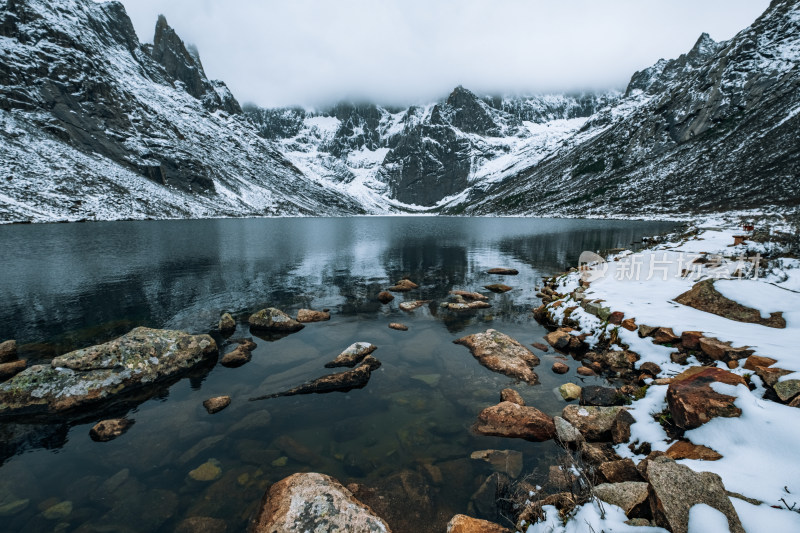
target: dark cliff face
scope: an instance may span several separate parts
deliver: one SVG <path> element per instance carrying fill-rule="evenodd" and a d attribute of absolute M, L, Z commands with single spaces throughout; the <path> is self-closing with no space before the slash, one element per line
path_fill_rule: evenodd
<path fill-rule="evenodd" d="M 800 206 L 800 146 L 797 142 L 800 119 L 800 6 L 791 0 L 776 0 L 756 22 L 726 43 L 713 43 L 703 35 L 691 52 L 654 70 L 661 72 L 646 84 L 640 74 L 635 75 L 630 85 L 647 93 L 642 103 L 616 121 L 609 119 L 604 130 L 592 136 L 592 120 L 584 133 L 588 138 L 550 156 L 546 161 L 484 191 L 476 191 L 467 202 L 453 208 L 466 213 L 529 212 L 538 209 L 575 214 L 625 213 L 629 214 L 676 213 Z"/>

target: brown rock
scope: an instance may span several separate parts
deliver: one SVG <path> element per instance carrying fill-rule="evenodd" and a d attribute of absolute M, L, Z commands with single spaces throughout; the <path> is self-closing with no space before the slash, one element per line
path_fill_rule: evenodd
<path fill-rule="evenodd" d="M 6 363 L 15 360 L 17 357 L 17 345 L 15 340 L 8 340 L 0 343 L 0 363 Z"/>
<path fill-rule="evenodd" d="M 248 320 L 250 327 L 255 330 L 259 330 L 283 333 L 289 333 L 298 331 L 305 326 L 298 322 L 282 311 L 275 308 L 265 308 L 251 315 Z"/>
<path fill-rule="evenodd" d="M 552 367 L 552 371 L 555 373 L 560 374 L 564 374 L 568 372 L 570 367 L 566 364 L 562 362 L 557 361 L 553 363 Z"/>
<path fill-rule="evenodd" d="M 752 354 L 754 351 L 745 347 L 737 348 L 732 347 L 729 342 L 723 342 L 713 338 L 702 337 L 699 341 L 700 348 L 705 354 L 713 359 L 723 361 L 736 360 L 745 358 Z"/>
<path fill-rule="evenodd" d="M 354 367 L 359 363 L 367 356 L 377 350 L 377 346 L 367 342 L 357 342 L 352 344 L 343 351 L 332 361 L 325 364 L 325 368 L 348 367 Z"/>
<path fill-rule="evenodd" d="M 677 426 L 686 429 L 696 428 L 715 417 L 737 417 L 741 415 L 741 410 L 733 404 L 734 397 L 715 392 L 710 386 L 711 383 L 718 382 L 734 385 L 746 384 L 743 378 L 730 372 L 714 367 L 691 367 L 679 375 L 673 378 L 673 382 L 668 387 L 666 398 L 673 421 Z"/>
<path fill-rule="evenodd" d="M 512 533 L 510 530 L 492 522 L 469 517 L 465 515 L 457 514 L 448 522 L 446 532 L 449 533 Z"/>
<path fill-rule="evenodd" d="M 730 533 L 745 533 L 737 514 L 726 493 L 723 483 L 718 475 L 708 472 L 696 473 L 684 465 L 677 464 L 671 458 L 662 456 L 649 461 L 647 465 L 647 477 L 650 484 L 650 504 L 654 523 L 675 533 L 688 533 L 689 511 L 695 505 L 700 503 L 708 505 L 727 516 Z"/>
<path fill-rule="evenodd" d="M 250 529 L 251 533 L 295 533 L 305 531 L 345 531 L 390 532 L 388 525 L 369 508 L 354 497 L 351 492 L 332 477 L 317 473 L 297 473 L 274 484 L 264 495 L 257 515 Z"/>
<path fill-rule="evenodd" d="M 629 458 L 601 463 L 598 469 L 603 476 L 609 483 L 632 482 L 642 481 L 642 477 L 637 469 L 635 463 Z"/>
<path fill-rule="evenodd" d="M 611 324 L 617 325 L 621 325 L 624 317 L 624 313 L 619 311 L 615 311 L 609 314 L 608 321 Z"/>
<path fill-rule="evenodd" d="M 523 345 L 514 339 L 493 329 L 489 329 L 485 332 L 470 335 L 453 341 L 454 343 L 463 345 L 470 349 L 471 353 L 482 365 L 491 370 L 533 384 L 538 383 L 538 377 L 532 368 L 539 364 L 539 358 Z"/>
<path fill-rule="evenodd" d="M 482 309 L 492 307 L 488 302 L 479 300 L 468 302 L 451 302 L 446 304 L 447 308 L 454 311 L 465 311 L 478 309 Z"/>
<path fill-rule="evenodd" d="M 670 358 L 671 362 L 683 365 L 686 365 L 688 360 L 689 354 L 684 352 L 674 352 L 670 354 Z"/>
<path fill-rule="evenodd" d="M 614 419 L 611 430 L 612 440 L 615 444 L 627 442 L 630 440 L 631 432 L 631 425 L 636 422 L 634 418 L 627 410 L 621 410 Z"/>
<path fill-rule="evenodd" d="M 410 280 L 406 279 L 399 280 L 394 286 L 388 288 L 389 291 L 398 292 L 407 292 L 412 290 L 418 288 L 418 285 Z"/>
<path fill-rule="evenodd" d="M 8 380 L 22 371 L 26 368 L 27 362 L 24 360 L 18 360 L 16 361 L 8 362 L 0 364 L 0 382 Z"/>
<path fill-rule="evenodd" d="M 629 319 L 624 319 L 621 323 L 622 327 L 629 331 L 635 331 L 637 328 L 637 326 L 634 319 L 632 318 L 627 318 Z"/>
<path fill-rule="evenodd" d="M 236 322 L 230 313 L 225 312 L 221 317 L 219 321 L 218 327 L 220 331 L 224 334 L 233 332 L 236 328 Z"/>
<path fill-rule="evenodd" d="M 568 348 L 572 335 L 566 332 L 560 330 L 556 330 L 545 335 L 544 338 L 550 345 L 557 349 L 562 350 Z"/>
<path fill-rule="evenodd" d="M 203 402 L 203 406 L 209 414 L 214 414 L 222 410 L 228 406 L 232 402 L 230 396 L 219 396 L 217 397 L 213 397 L 208 399 Z"/>
<path fill-rule="evenodd" d="M 413 301 L 405 301 L 400 303 L 399 306 L 400 309 L 407 312 L 410 312 L 426 304 L 430 303 L 431 300 L 417 300 Z"/>
<path fill-rule="evenodd" d="M 396 323 L 392 322 L 394 323 L 389 323 L 388 327 L 395 330 L 402 331 L 407 331 L 409 328 L 405 325 L 401 323 Z"/>
<path fill-rule="evenodd" d="M 549 440 L 555 437 L 555 426 L 552 418 L 534 407 L 524 406 L 509 402 L 502 402 L 497 405 L 484 409 L 478 416 L 478 420 L 473 428 L 476 433 L 483 435 L 513 438 L 521 438 L 532 441 L 539 442 Z"/>
<path fill-rule="evenodd" d="M 646 502 L 648 498 L 648 484 L 645 482 L 623 482 L 611 484 L 609 483 L 599 485 L 594 488 L 594 493 L 597 498 L 612 505 L 620 506 L 627 516 L 632 516 L 637 508 Z"/>
<path fill-rule="evenodd" d="M 755 355 L 750 355 L 746 360 L 743 368 L 747 370 L 756 371 L 758 367 L 768 367 L 777 362 L 776 360 L 771 358 Z"/>
<path fill-rule="evenodd" d="M 661 367 L 657 364 L 652 362 L 645 362 L 640 365 L 639 369 L 644 372 L 654 377 L 658 375 L 661 371 Z"/>
<path fill-rule="evenodd" d="M 226 367 L 232 368 L 242 366 L 251 360 L 251 351 L 246 344 L 240 344 L 232 351 L 224 355 L 220 361 L 220 364 Z"/>
<path fill-rule="evenodd" d="M 697 283 L 688 291 L 675 298 L 676 302 L 732 320 L 747 323 L 754 323 L 775 328 L 786 328 L 786 323 L 781 312 L 773 312 L 769 318 L 765 319 L 761 317 L 760 311 L 742 305 L 725 297 L 714 288 L 714 279 L 708 279 Z"/>
<path fill-rule="evenodd" d="M 657 328 L 649 326 L 642 324 L 641 323 L 638 327 L 638 332 L 639 336 L 643 338 L 646 337 L 650 336 L 655 332 Z"/>
<path fill-rule="evenodd" d="M 671 328 L 658 327 L 652 334 L 653 342 L 660 344 L 676 344 L 682 339 L 676 335 Z"/>
<path fill-rule="evenodd" d="M 681 335 L 681 343 L 682 347 L 686 349 L 695 350 L 699 349 L 699 340 L 703 337 L 703 333 L 699 331 L 684 331 Z"/>
<path fill-rule="evenodd" d="M 585 366 L 581 366 L 577 368 L 577 372 L 579 375 L 586 376 L 595 376 L 596 372 L 590 368 L 589 368 Z"/>
<path fill-rule="evenodd" d="M 133 420 L 121 418 L 122 419 L 111 419 L 100 421 L 92 427 L 89 434 L 92 440 L 99 442 L 106 442 L 114 439 L 120 436 L 124 433 L 134 424 Z"/>
<path fill-rule="evenodd" d="M 380 302 L 384 304 L 391 302 L 394 298 L 394 295 L 387 291 L 383 291 L 379 293 L 377 297 Z"/>
<path fill-rule="evenodd" d="M 620 459 L 611 444 L 606 442 L 592 442 L 588 443 L 584 443 L 580 450 L 582 459 L 589 464 L 598 465 L 603 463 Z"/>
<path fill-rule="evenodd" d="M 677 441 L 666 451 L 666 455 L 675 460 L 686 459 L 714 461 L 722 458 L 722 455 L 712 449 L 702 445 L 697 445 L 687 441 Z"/>
<path fill-rule="evenodd" d="M 467 300 L 479 300 L 483 301 L 488 300 L 488 297 L 482 294 L 476 292 L 472 292 L 460 290 L 453 290 L 449 293 L 456 296 L 460 296 Z"/>
<path fill-rule="evenodd" d="M 518 275 L 518 270 L 511 268 L 504 268 L 493 268 L 488 270 L 487 273 L 491 274 L 506 275 Z"/>
<path fill-rule="evenodd" d="M 505 402 L 505 401 L 517 404 L 517 405 L 524 406 L 526 405 L 524 400 L 520 394 L 515 390 L 510 388 L 506 388 L 501 391 L 501 401 Z"/>
<path fill-rule="evenodd" d="M 591 406 L 567 405 L 562 411 L 562 417 L 568 421 L 582 433 L 587 440 L 592 441 L 607 441 L 611 440 L 611 432 L 616 418 L 620 411 L 627 409 L 620 406 L 605 407 Z"/>
<path fill-rule="evenodd" d="M 495 293 L 504 293 L 512 290 L 512 287 L 502 284 L 491 284 L 483 287 Z"/>
<path fill-rule="evenodd" d="M 761 378 L 765 385 L 772 387 L 778 382 L 779 378 L 792 373 L 792 371 L 779 368 L 767 367 L 760 367 L 760 366 L 755 369 L 756 374 Z"/>
<path fill-rule="evenodd" d="M 557 465 L 550 465 L 548 473 L 548 486 L 554 489 L 561 491 L 571 490 L 578 478 L 571 469 L 565 469 Z"/>
<path fill-rule="evenodd" d="M 545 344 L 540 342 L 535 342 L 530 344 L 535 348 L 540 350 L 544 352 L 548 352 L 549 351 L 549 347 Z"/>
<path fill-rule="evenodd" d="M 296 320 L 301 323 L 306 323 L 324 321 L 330 320 L 331 316 L 329 311 L 325 310 L 321 311 L 312 310 L 308 309 L 299 309 Z"/>
<path fill-rule="evenodd" d="M 366 386 L 371 376 L 371 372 L 380 367 L 382 363 L 368 354 L 358 367 L 350 370 L 320 377 L 288 390 L 276 393 L 264 395 L 249 399 L 252 401 L 275 398 L 285 396 L 337 392 L 347 392 L 354 389 L 359 389 Z"/>
<path fill-rule="evenodd" d="M 733 369 L 739 368 L 738 367 L 738 360 L 732 359 L 727 362 L 727 364 L 728 368 Z"/>

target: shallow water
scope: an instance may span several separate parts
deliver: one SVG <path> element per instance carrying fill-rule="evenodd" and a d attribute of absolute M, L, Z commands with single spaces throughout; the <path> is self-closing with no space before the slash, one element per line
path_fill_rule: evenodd
<path fill-rule="evenodd" d="M 547 332 L 532 319 L 530 310 L 539 304 L 534 290 L 541 278 L 574 265 L 581 251 L 623 247 L 674 226 L 666 223 L 618 221 L 404 217 L 376 218 L 118 222 L 57 225 L 0 226 L 0 339 L 16 338 L 23 358 L 35 361 L 117 336 L 138 325 L 208 333 L 223 310 L 233 312 L 240 324 L 234 337 L 252 336 L 244 325 L 249 312 L 272 305 L 293 314 L 300 307 L 332 309 L 332 319 L 275 341 L 257 338 L 252 362 L 235 370 L 218 366 L 200 371 L 130 406 L 63 424 L 34 426 L 0 422 L 0 504 L 29 499 L 23 510 L 0 518 L 0 529 L 10 531 L 171 531 L 187 516 L 211 516 L 226 520 L 229 531 L 242 530 L 269 484 L 297 471 L 320 471 L 375 492 L 370 504 L 386 517 L 395 531 L 444 531 L 444 523 L 457 512 L 503 521 L 496 512 L 470 499 L 492 470 L 487 463 L 468 459 L 471 451 L 491 448 L 517 450 L 524 454 L 524 473 L 547 466 L 556 452 L 554 444 L 476 436 L 469 429 L 480 409 L 498 402 L 501 389 L 512 385 L 530 404 L 556 415 L 565 404 L 553 389 L 577 375 L 556 376 L 549 370 L 554 354 L 539 352 L 541 385 L 529 386 L 483 368 L 455 338 L 494 327 L 528 345 Z M 248 402 L 246 398 L 282 390 L 330 372 L 322 366 L 354 341 L 368 341 L 380 347 L 374 354 L 383 364 L 363 390 Z M 492 308 L 459 314 L 438 308 L 450 289 L 479 290 L 489 295 Z M 97 420 L 125 414 L 136 423 L 124 436 L 107 443 L 92 442 L 87 431 Z M 406 275 L 421 285 L 384 306 L 375 301 L 376 293 Z M 215 481 L 194 481 L 187 473 L 210 460 L 222 470 Z M 208 416 L 201 404 L 206 398 L 223 394 L 233 396 L 231 407 Z M 405 299 L 431 299 L 435 302 L 409 314 L 396 307 Z M 64 501 L 71 502 L 71 512 L 48 520 L 41 511 Z M 484 273 L 495 266 L 517 267 L 519 276 L 495 276 Z M 480 288 L 499 281 L 515 288 L 499 296 Z M 388 322 L 404 322 L 411 330 L 404 332 L 389 329 Z"/>

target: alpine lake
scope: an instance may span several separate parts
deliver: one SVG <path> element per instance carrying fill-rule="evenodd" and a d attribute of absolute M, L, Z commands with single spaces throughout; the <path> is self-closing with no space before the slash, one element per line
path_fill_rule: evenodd
<path fill-rule="evenodd" d="M 228 532 L 245 530 L 268 486 L 295 472 L 318 471 L 359 487 L 358 496 L 384 518 L 396 533 L 442 531 L 453 514 L 462 513 L 510 525 L 482 485 L 497 467 L 469 456 L 478 449 L 521 451 L 523 460 L 517 479 L 548 469 L 560 452 L 556 444 L 475 435 L 470 429 L 481 409 L 498 403 L 501 389 L 512 387 L 528 404 L 554 416 L 566 405 L 556 389 L 563 383 L 604 384 L 604 380 L 575 374 L 579 361 L 568 360 L 569 372 L 559 376 L 549 370 L 557 354 L 530 347 L 548 332 L 531 317 L 540 280 L 576 265 L 581 252 L 640 246 L 641 238 L 674 229 L 675 222 L 524 218 L 359 217 L 117 222 L 0 226 L 0 340 L 17 339 L 20 359 L 46 364 L 56 355 L 113 339 L 139 326 L 213 334 L 223 355 L 237 346 L 214 330 L 222 312 L 231 312 L 238 324 L 231 338 L 252 337 L 257 345 L 249 363 L 235 369 L 210 364 L 178 380 L 137 394 L 128 401 L 61 420 L 0 419 L 0 531 L 119 532 L 174 531 L 186 517 L 203 516 L 225 520 Z M 382 362 L 364 389 L 249 401 L 251 397 L 282 391 L 332 372 L 323 365 L 357 340 L 378 346 L 372 355 Z M 492 327 L 528 346 L 541 360 L 538 385 L 528 385 L 484 368 L 456 339 Z M 294 316 L 299 308 L 330 309 L 331 318 L 277 339 L 248 330 L 248 314 L 273 306 Z M 93 442 L 88 431 L 99 420 L 124 416 L 136 422 L 125 434 L 109 442 Z M 441 308 L 455 288 L 487 294 L 491 308 L 464 311 Z M 380 304 L 377 294 L 406 276 L 420 287 Z M 203 400 L 220 395 L 231 395 L 232 405 L 211 416 L 202 406 Z M 398 309 L 400 301 L 432 300 L 410 313 Z M 493 266 L 518 269 L 515 277 L 487 274 Z M 493 283 L 505 283 L 513 289 L 498 295 L 482 288 Z M 206 481 L 190 476 L 199 466 L 212 473 Z M 409 331 L 388 329 L 390 321 L 406 324 Z"/>

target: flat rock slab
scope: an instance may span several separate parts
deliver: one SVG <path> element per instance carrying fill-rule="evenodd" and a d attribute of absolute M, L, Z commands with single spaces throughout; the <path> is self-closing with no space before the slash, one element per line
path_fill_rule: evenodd
<path fill-rule="evenodd" d="M 612 437 L 612 431 L 616 417 L 625 408 L 618 406 L 608 407 L 569 405 L 562 410 L 562 417 L 582 433 L 587 440 L 592 441 L 610 441 Z"/>
<path fill-rule="evenodd" d="M 484 288 L 493 292 L 498 293 L 504 293 L 512 290 L 512 287 L 508 286 L 504 284 L 491 284 L 484 286 Z"/>
<path fill-rule="evenodd" d="M 182 331 L 162 330 L 140 327 L 110 342 L 74 351 L 53 359 L 50 365 L 36 365 L 28 368 L 0 386 L 0 414 L 12 414 L 28 412 L 56 413 L 112 400 L 129 391 L 175 377 L 215 356 L 218 351 L 215 341 L 208 335 L 191 335 Z"/>
<path fill-rule="evenodd" d="M 250 529 L 251 533 L 297 533 L 309 531 L 355 531 L 367 533 L 390 533 L 389 526 L 366 505 L 357 500 L 350 491 L 332 477 L 317 473 L 299 473 L 288 477 L 272 485 L 262 499 L 261 505 L 255 520 Z"/>
<path fill-rule="evenodd" d="M 377 350 L 377 346 L 367 342 L 357 342 L 352 344 L 342 352 L 332 361 L 325 364 L 325 368 L 346 367 L 353 367 L 362 361 L 367 356 Z"/>
<path fill-rule="evenodd" d="M 628 481 L 630 482 L 613 483 L 609 483 L 598 485 L 594 488 L 594 494 L 601 500 L 612 505 L 616 505 L 623 509 L 626 515 L 630 516 L 635 509 L 646 502 L 648 497 L 648 483 L 642 482 Z"/>
<path fill-rule="evenodd" d="M 454 516 L 447 524 L 446 533 L 510 533 L 512 531 L 495 523 L 480 519 L 478 519 L 459 514 Z"/>
<path fill-rule="evenodd" d="M 728 497 L 721 479 L 718 475 L 708 472 L 695 472 L 686 466 L 675 463 L 671 458 L 663 456 L 649 461 L 647 467 L 647 477 L 651 486 L 650 504 L 653 517 L 657 525 L 676 533 L 688 533 L 689 513 L 691 507 L 697 504 L 705 504 L 719 511 L 726 516 L 730 533 L 744 533 L 744 529 L 734 508 Z"/>
<path fill-rule="evenodd" d="M 418 285 L 410 280 L 407 279 L 403 279 L 399 281 L 393 286 L 388 288 L 388 291 L 399 292 L 407 292 L 412 290 L 418 288 Z"/>
<path fill-rule="evenodd" d="M 400 303 L 398 307 L 404 311 L 410 312 L 431 302 L 431 300 L 417 300 L 413 301 L 405 301 Z"/>
<path fill-rule="evenodd" d="M 505 275 L 519 275 L 519 270 L 512 268 L 508 268 L 501 267 L 497 268 L 491 268 L 486 272 L 490 274 Z"/>
<path fill-rule="evenodd" d="M 466 311 L 487 308 L 492 307 L 487 301 L 476 300 L 477 301 L 465 302 L 455 302 L 447 303 L 446 306 L 448 309 L 456 311 Z"/>
<path fill-rule="evenodd" d="M 468 335 L 452 342 L 463 345 L 469 348 L 474 357 L 484 366 L 493 371 L 533 384 L 538 384 L 538 376 L 532 369 L 541 362 L 539 358 L 523 345 L 511 337 L 490 328 L 487 332 Z"/>
<path fill-rule="evenodd" d="M 502 402 L 494 406 L 484 409 L 478 416 L 478 420 L 472 429 L 477 433 L 483 435 L 513 438 L 521 438 L 532 441 L 539 442 L 550 440 L 556 436 L 555 424 L 552 418 L 534 407 L 524 406 L 509 402 Z"/>
<path fill-rule="evenodd" d="M 691 367 L 674 378 L 668 387 L 666 399 L 674 423 L 681 428 L 689 429 L 698 427 L 715 417 L 737 417 L 741 415 L 741 410 L 734 405 L 735 397 L 719 393 L 713 390 L 710 385 L 717 382 L 733 385 L 746 385 L 744 379 L 740 376 L 716 367 Z"/>
<path fill-rule="evenodd" d="M 248 320 L 251 327 L 256 330 L 291 333 L 298 331 L 304 327 L 304 325 L 295 320 L 282 311 L 276 308 L 267 308 L 258 311 L 250 316 Z"/>
<path fill-rule="evenodd" d="M 310 381 L 291 389 L 277 393 L 265 395 L 259 397 L 251 398 L 251 401 L 288 396 L 317 393 L 344 392 L 365 387 L 370 379 L 372 371 L 380 367 L 381 362 L 368 354 L 363 360 L 360 366 L 354 369 L 325 376 Z"/>
<path fill-rule="evenodd" d="M 762 318 L 761 311 L 747 307 L 725 297 L 714 288 L 714 280 L 709 279 L 697 283 L 688 291 L 675 298 L 676 302 L 685 305 L 732 320 L 747 323 L 754 323 L 774 328 L 786 328 L 786 322 L 781 312 L 772 312 L 769 318 Z"/>
<path fill-rule="evenodd" d="M 391 330 L 392 329 L 400 331 L 408 331 L 409 327 L 401 323 L 396 323 L 392 322 L 394 323 L 389 323 L 388 326 Z"/>
<path fill-rule="evenodd" d="M 460 290 L 451 290 L 450 293 L 455 296 L 460 296 L 467 300 L 471 300 L 484 301 L 488 300 L 488 297 L 482 294 L 475 292 L 466 291 Z"/>

